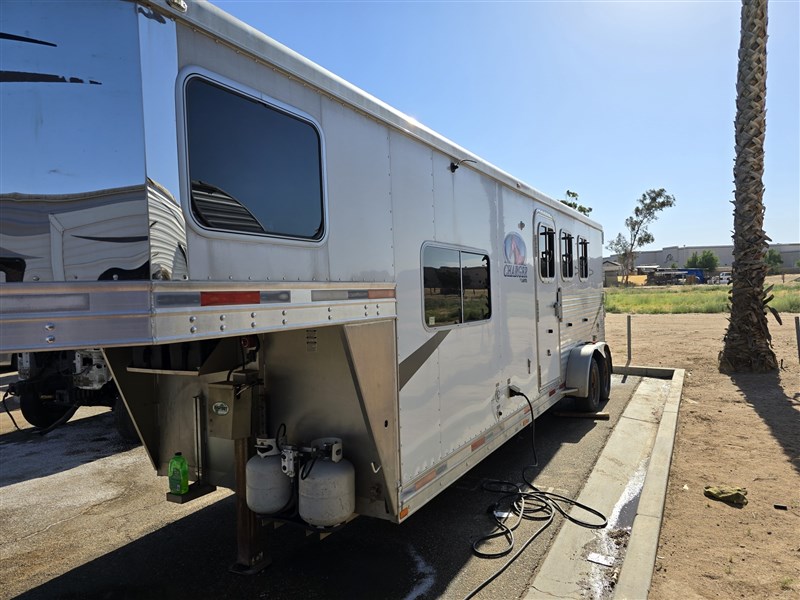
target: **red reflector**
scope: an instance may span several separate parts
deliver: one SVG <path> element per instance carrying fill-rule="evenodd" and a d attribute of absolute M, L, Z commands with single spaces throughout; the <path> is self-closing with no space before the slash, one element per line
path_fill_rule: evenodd
<path fill-rule="evenodd" d="M 435 479 L 436 475 L 436 471 L 432 470 L 427 474 L 420 480 L 415 484 L 415 490 L 419 490 L 429 483 Z"/>
<path fill-rule="evenodd" d="M 549 396 L 555 395 L 554 394 L 556 393 L 556 389 L 552 389 L 551 391 L 550 389 Z"/>
<path fill-rule="evenodd" d="M 375 290 L 368 290 L 368 298 L 371 299 L 392 298 L 396 298 L 395 289 L 377 289 Z"/>
<path fill-rule="evenodd" d="M 243 292 L 200 292 L 200 306 L 240 305 L 249 304 L 260 304 L 260 291 L 245 291 Z"/>
<path fill-rule="evenodd" d="M 483 437 L 482 437 L 471 444 L 471 450 L 474 451 L 485 443 L 486 439 L 484 435 Z"/>

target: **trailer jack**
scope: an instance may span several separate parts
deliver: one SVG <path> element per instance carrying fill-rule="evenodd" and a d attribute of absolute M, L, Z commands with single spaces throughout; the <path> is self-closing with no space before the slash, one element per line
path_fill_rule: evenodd
<path fill-rule="evenodd" d="M 252 575 L 256 574 L 271 564 L 272 560 L 267 551 L 268 545 L 263 523 L 254 512 L 248 508 L 246 498 L 246 466 L 249 459 L 252 446 L 247 438 L 235 439 L 235 466 L 236 521 L 237 539 L 237 561 L 229 568 L 232 573 L 243 575 Z"/>

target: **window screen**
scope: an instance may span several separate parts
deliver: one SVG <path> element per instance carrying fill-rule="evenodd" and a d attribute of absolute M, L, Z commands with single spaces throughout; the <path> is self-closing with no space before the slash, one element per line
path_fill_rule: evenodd
<path fill-rule="evenodd" d="M 425 322 L 431 328 L 490 319 L 491 314 L 490 286 L 489 275 L 489 256 L 453 249 L 433 246 L 426 246 L 423 253 L 424 312 Z"/>
<path fill-rule="evenodd" d="M 186 84 L 186 105 L 189 173 L 191 182 L 191 209 L 198 222 L 207 228 L 254 234 L 262 234 L 318 240 L 324 233 L 321 155 L 320 135 L 311 123 L 264 103 L 226 89 L 196 76 Z"/>

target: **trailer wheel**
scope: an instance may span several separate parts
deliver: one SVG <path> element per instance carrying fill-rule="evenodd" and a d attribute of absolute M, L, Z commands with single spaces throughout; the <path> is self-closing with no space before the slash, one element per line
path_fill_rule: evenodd
<path fill-rule="evenodd" d="M 589 375 L 588 388 L 588 395 L 584 398 L 577 398 L 577 404 L 578 410 L 585 412 L 597 412 L 600 405 L 600 399 L 602 387 L 601 369 L 596 358 L 592 358 Z"/>
<path fill-rule="evenodd" d="M 20 398 L 20 409 L 25 420 L 35 427 L 42 429 L 46 429 L 62 418 L 72 407 L 59 403 L 42 399 L 37 392 L 30 390 L 21 391 Z"/>
<path fill-rule="evenodd" d="M 599 361 L 600 365 L 601 386 L 600 397 L 600 401 L 604 402 L 609 399 L 611 390 L 611 374 L 612 366 L 607 356 Z"/>

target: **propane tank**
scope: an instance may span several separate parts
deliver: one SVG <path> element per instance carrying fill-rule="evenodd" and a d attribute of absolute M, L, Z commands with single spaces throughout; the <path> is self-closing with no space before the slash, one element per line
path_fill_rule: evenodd
<path fill-rule="evenodd" d="M 282 472 L 281 458 L 275 439 L 268 439 L 265 444 L 257 446 L 257 454 L 248 460 L 246 467 L 246 502 L 251 511 L 260 514 L 273 514 L 285 509 L 291 500 L 292 492 L 292 480 Z"/>
<path fill-rule="evenodd" d="M 344 523 L 355 510 L 355 473 L 353 465 L 347 460 L 342 458 L 342 443 L 340 438 L 322 438 L 311 442 L 313 446 L 324 450 L 325 455 L 317 458 L 305 477 L 300 476 L 299 487 L 299 515 L 306 522 L 317 527 L 331 527 Z"/>

